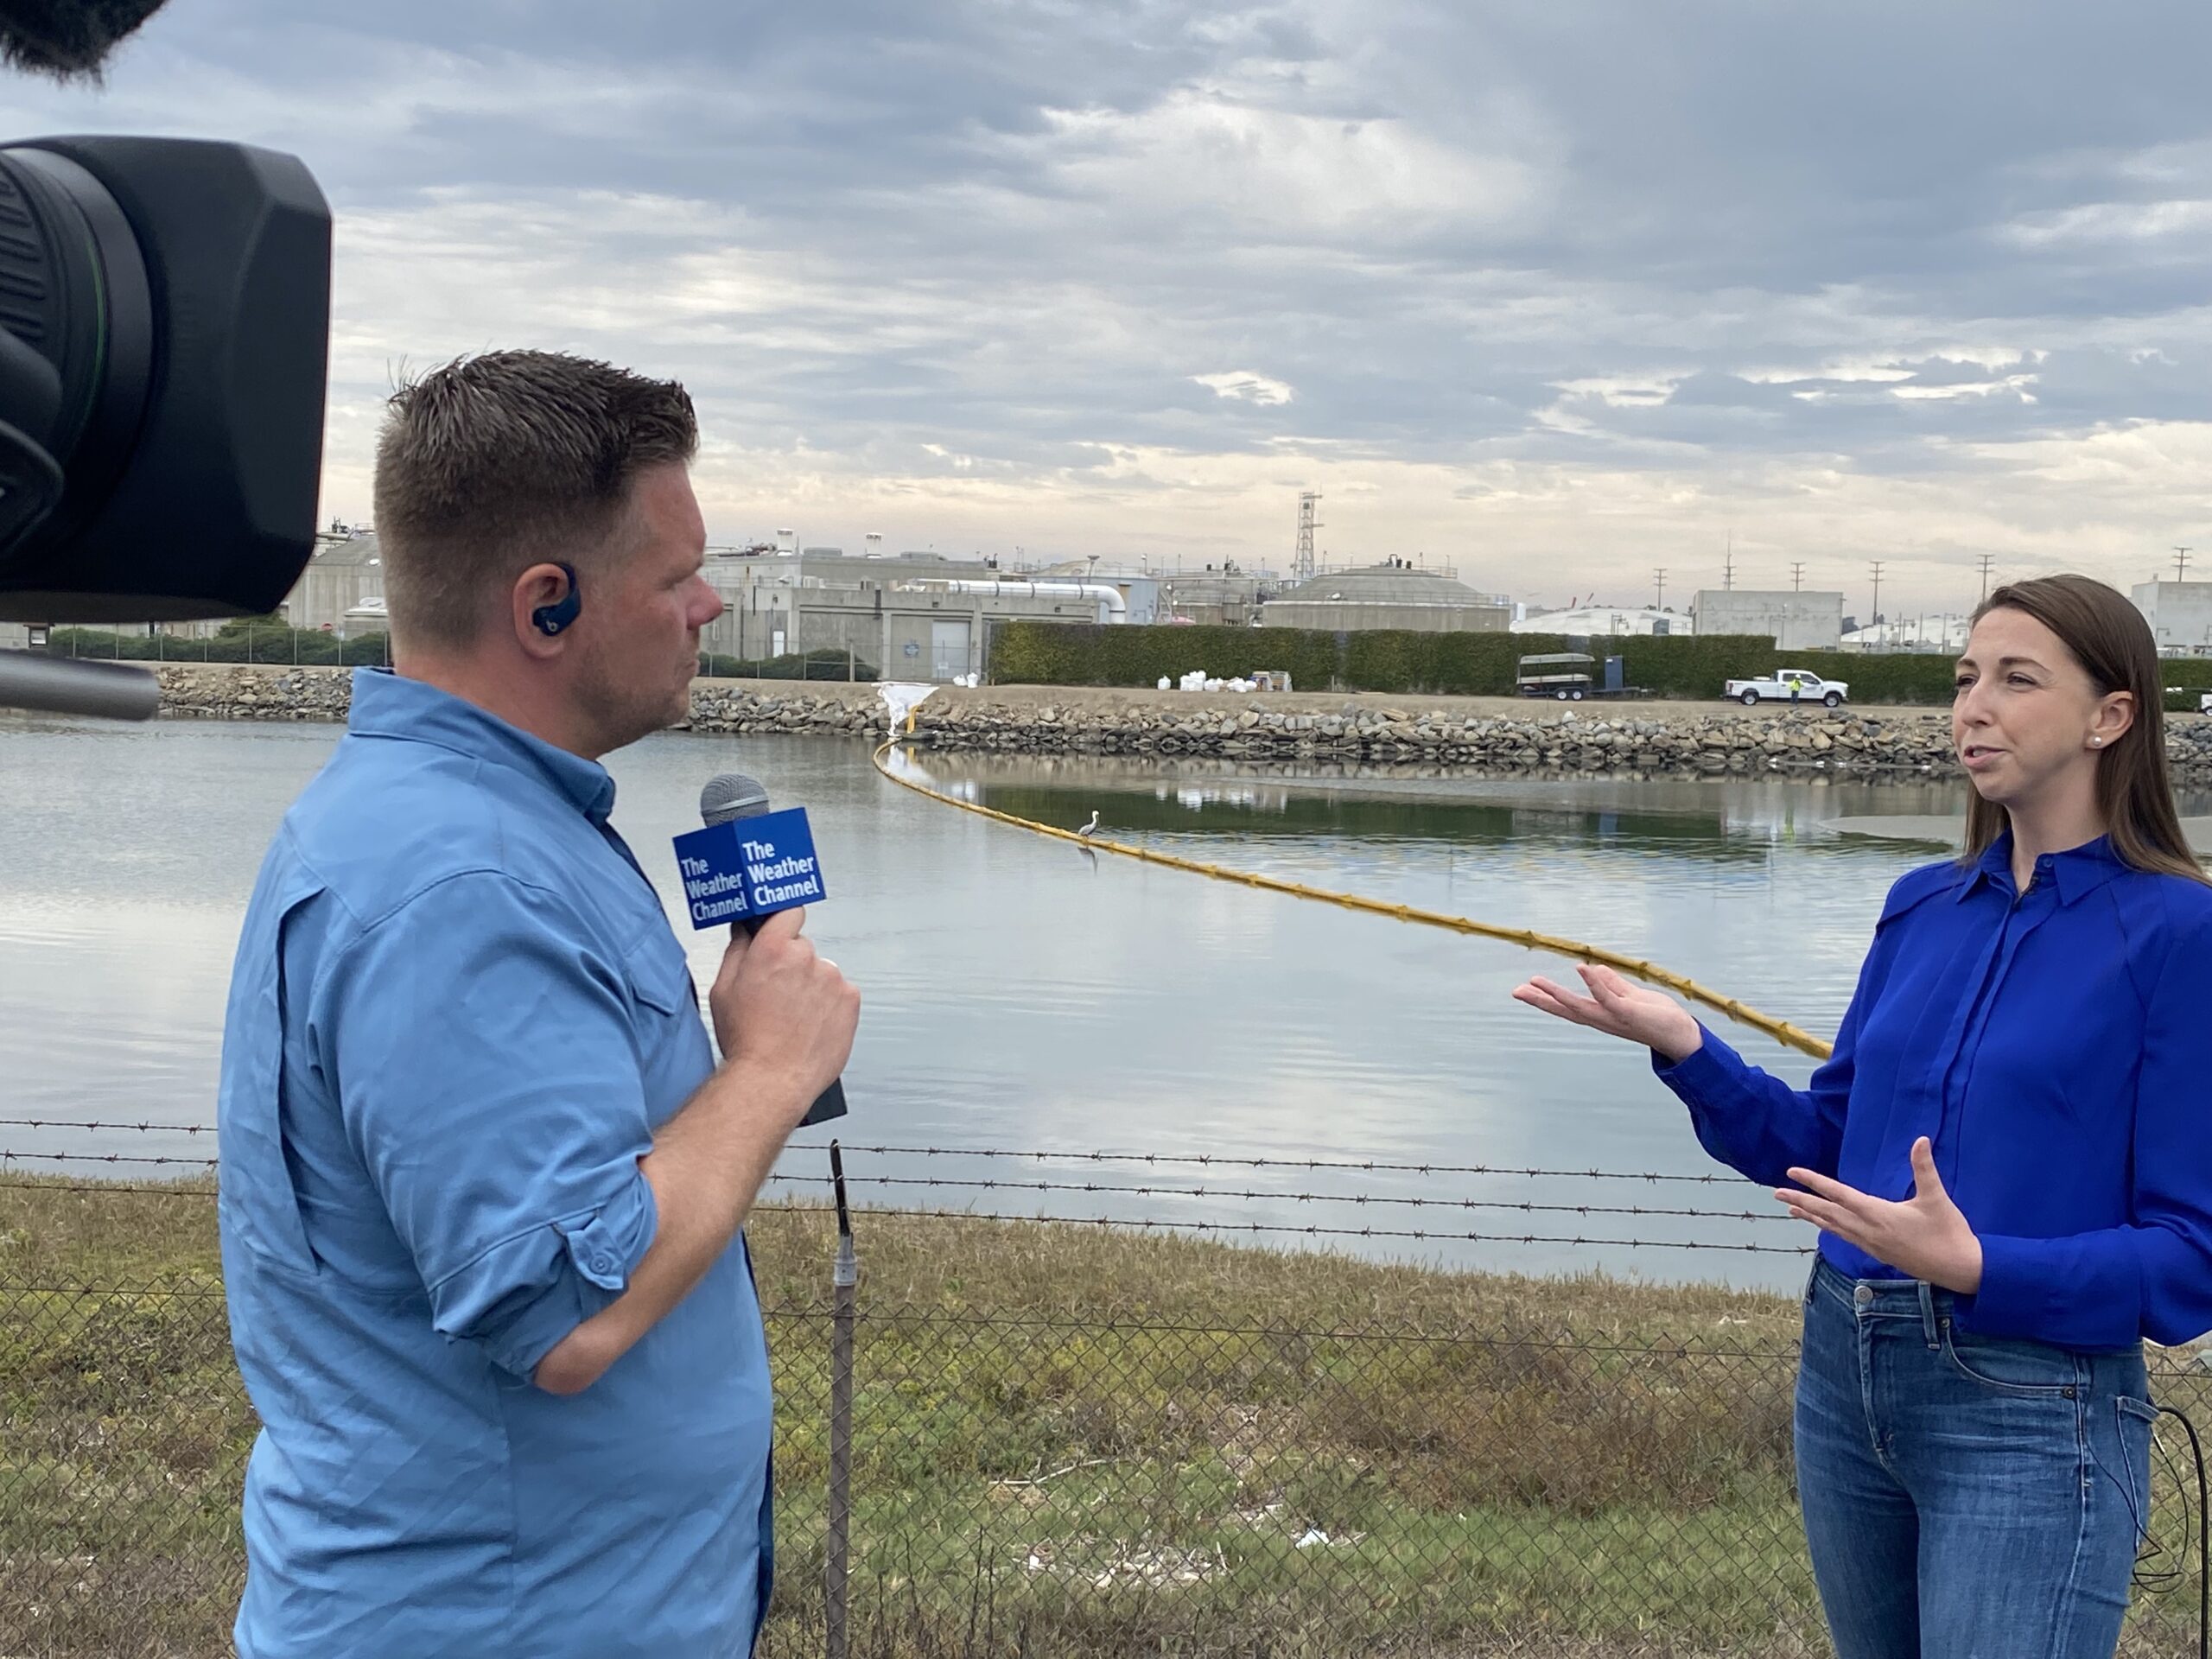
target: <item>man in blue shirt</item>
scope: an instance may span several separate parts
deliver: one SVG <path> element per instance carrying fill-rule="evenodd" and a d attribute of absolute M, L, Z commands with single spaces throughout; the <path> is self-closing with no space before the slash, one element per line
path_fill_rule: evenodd
<path fill-rule="evenodd" d="M 803 939 L 796 911 L 732 942 L 709 999 L 722 1059 L 716 1065 L 685 960 L 656 893 L 609 820 L 615 790 L 597 757 L 685 717 L 700 632 L 722 608 L 702 576 L 704 526 L 687 476 L 696 423 L 683 388 L 564 356 L 505 352 L 448 365 L 396 395 L 379 445 L 375 495 L 397 671 L 357 673 L 349 732 L 276 835 L 247 913 L 230 994 L 219 1104 L 222 1253 L 236 1355 L 263 1425 L 245 1478 L 248 1581 L 234 1632 L 242 1659 L 724 1658 L 749 1653 L 769 1589 L 770 1396 L 765 1336 L 740 1228 L 788 1132 L 846 1062 L 857 1019 L 857 993 Z"/>

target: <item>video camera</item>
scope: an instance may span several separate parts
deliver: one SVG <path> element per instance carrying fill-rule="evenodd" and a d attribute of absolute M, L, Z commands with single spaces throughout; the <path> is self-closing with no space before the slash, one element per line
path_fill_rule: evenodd
<path fill-rule="evenodd" d="M 0 622 L 154 623 L 264 613 L 277 608 L 314 547 L 327 377 L 331 242 L 330 209 L 305 165 L 288 155 L 234 143 L 132 136 L 29 139 L 0 147 Z M 159 690 L 150 671 L 0 650 L 0 705 L 142 719 L 153 714 Z"/>

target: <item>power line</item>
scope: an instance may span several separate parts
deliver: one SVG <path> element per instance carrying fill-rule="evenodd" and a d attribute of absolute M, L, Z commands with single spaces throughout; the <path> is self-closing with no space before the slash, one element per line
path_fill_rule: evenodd
<path fill-rule="evenodd" d="M 1872 582 L 1872 622 L 1878 626 L 1881 616 L 1878 600 L 1879 588 L 1885 561 L 1875 560 L 1871 562 Z"/>
<path fill-rule="evenodd" d="M 1993 554 L 1985 553 L 1979 556 L 1981 582 L 1981 601 L 1986 602 L 1988 594 L 1990 576 L 1993 564 Z"/>
<path fill-rule="evenodd" d="M 1656 594 L 1655 601 L 1655 609 L 1663 610 L 1663 598 L 1666 573 L 1665 567 L 1656 567 L 1655 570 L 1655 579 L 1656 586 Z"/>
<path fill-rule="evenodd" d="M 2176 556 L 2176 582 L 2179 582 L 2184 580 L 2184 572 L 2191 549 L 2186 546 L 2177 545 L 2174 549 Z"/>
<path fill-rule="evenodd" d="M 1803 563 L 1798 562 L 1792 564 L 1793 582 L 1793 591 L 1802 591 L 1803 573 L 1805 567 Z"/>

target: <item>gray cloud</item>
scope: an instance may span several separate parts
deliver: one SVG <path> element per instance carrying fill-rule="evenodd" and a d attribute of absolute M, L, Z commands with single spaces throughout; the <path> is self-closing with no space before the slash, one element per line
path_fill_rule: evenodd
<path fill-rule="evenodd" d="M 586 349 L 685 378 L 711 426 L 699 480 L 718 534 L 799 520 L 819 540 L 880 528 L 902 543 L 1261 558 L 1285 551 L 1298 486 L 1324 488 L 1339 552 L 1445 551 L 1480 586 L 1639 584 L 1655 562 L 1694 574 L 1732 531 L 1744 557 L 1841 583 L 1876 556 L 1899 603 L 1952 604 L 1981 549 L 2016 573 L 2073 563 L 2128 581 L 2212 513 L 2204 371 L 2212 361 L 2212 109 L 2198 86 L 2212 16 L 2190 4 L 1784 7 L 1560 0 L 1492 7 L 1314 0 L 1224 10 L 1146 3 L 775 7 L 712 3 L 333 6 L 175 0 L 116 64 L 104 97 L 20 82 L 3 90 L 14 130 L 90 126 L 231 135 L 300 151 L 341 215 L 327 503 L 360 512 L 376 401 L 397 363 L 512 341 Z"/>

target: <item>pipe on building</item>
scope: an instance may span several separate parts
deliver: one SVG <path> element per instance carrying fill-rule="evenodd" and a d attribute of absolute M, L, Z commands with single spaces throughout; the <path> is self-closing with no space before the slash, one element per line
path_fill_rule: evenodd
<path fill-rule="evenodd" d="M 1078 582 L 957 579 L 947 578 L 912 584 L 917 589 L 1009 597 L 1087 597 L 1106 605 L 1109 624 L 1128 622 L 1128 601 L 1120 590 L 1108 584 Z"/>

